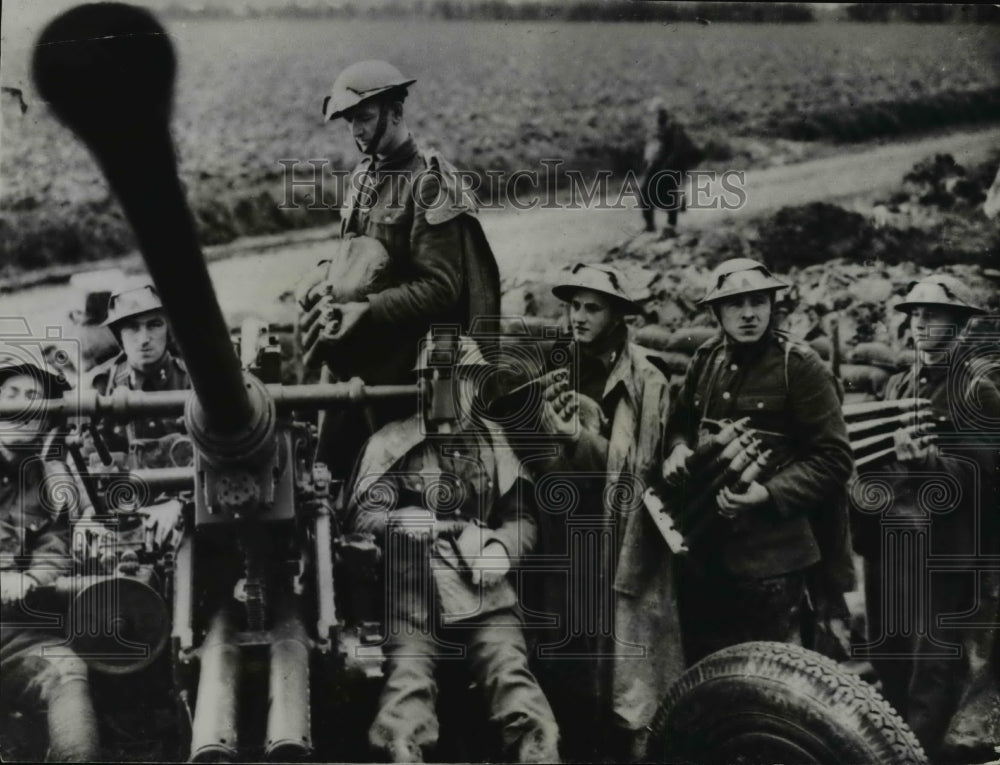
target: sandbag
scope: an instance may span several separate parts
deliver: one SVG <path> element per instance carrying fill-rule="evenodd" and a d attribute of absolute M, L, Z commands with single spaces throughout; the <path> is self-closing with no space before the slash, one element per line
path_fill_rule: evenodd
<path fill-rule="evenodd" d="M 847 361 L 851 364 L 877 366 L 891 371 L 897 368 L 898 355 L 889 345 L 879 342 L 864 342 L 857 345 L 847 354 Z"/>
<path fill-rule="evenodd" d="M 671 336 L 663 350 L 679 352 L 691 355 L 703 344 L 710 339 L 716 336 L 719 330 L 714 327 L 704 326 L 690 326 L 677 329 Z"/>
<path fill-rule="evenodd" d="M 840 369 L 840 376 L 846 393 L 862 393 L 875 395 L 882 391 L 890 375 L 886 370 L 869 364 L 843 364 Z"/>

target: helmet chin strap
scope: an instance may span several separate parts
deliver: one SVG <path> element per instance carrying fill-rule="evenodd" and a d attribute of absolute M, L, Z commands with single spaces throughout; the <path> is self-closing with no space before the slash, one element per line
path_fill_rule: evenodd
<path fill-rule="evenodd" d="M 359 151 L 372 157 L 373 164 L 388 125 L 388 120 L 389 104 L 385 101 L 381 101 L 379 108 L 379 118 L 372 138 L 368 143 L 367 147 L 363 147 L 359 141 L 355 141 Z"/>

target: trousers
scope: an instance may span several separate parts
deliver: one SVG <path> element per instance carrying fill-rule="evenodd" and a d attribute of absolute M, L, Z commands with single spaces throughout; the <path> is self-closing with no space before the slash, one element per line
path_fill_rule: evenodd
<path fill-rule="evenodd" d="M 678 597 L 685 654 L 688 665 L 692 665 L 708 655 L 729 646 L 752 641 L 775 641 L 798 645 L 802 644 L 803 608 L 806 599 L 805 574 L 801 570 L 763 579 L 736 577 L 717 571 L 705 572 L 688 563 L 682 565 Z"/>
<path fill-rule="evenodd" d="M 917 605 L 918 585 L 908 577 L 892 577 L 897 587 L 887 593 L 885 572 L 879 559 L 865 559 L 865 592 L 868 648 L 872 664 L 882 684 L 882 693 L 904 718 L 932 759 L 937 756 L 970 678 L 969 652 L 966 645 L 973 629 L 940 624 L 941 616 L 972 613 L 976 605 L 976 583 L 973 571 L 935 572 L 926 591 L 924 608 L 907 614 L 899 606 Z"/>
<path fill-rule="evenodd" d="M 506 756 L 516 762 L 558 762 L 558 728 L 549 703 L 529 667 L 526 643 L 516 617 L 509 610 L 482 617 L 475 626 L 448 628 L 446 640 L 449 645 L 459 644 L 464 650 L 464 661 L 488 708 L 491 724 L 498 730 Z M 438 661 L 443 655 L 442 644 L 430 629 L 410 625 L 413 629 L 404 629 L 390 635 L 384 648 L 387 660 L 385 684 L 380 697 L 378 712 L 369 732 L 369 742 L 374 749 L 392 762 L 419 761 L 437 745 L 439 730 L 436 709 L 438 686 L 435 676 Z"/>
<path fill-rule="evenodd" d="M 88 669 L 85 662 L 53 636 L 39 631 L 2 629 L 0 633 L 0 705 L 30 712 L 47 713 L 50 760 L 70 762 L 93 761 L 99 758 L 97 721 L 89 691 Z"/>

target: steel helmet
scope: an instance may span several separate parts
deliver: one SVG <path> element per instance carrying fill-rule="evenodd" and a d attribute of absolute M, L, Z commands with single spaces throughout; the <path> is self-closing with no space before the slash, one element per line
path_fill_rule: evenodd
<path fill-rule="evenodd" d="M 331 94 L 323 100 L 323 113 L 326 121 L 337 119 L 346 111 L 373 97 L 398 89 L 404 91 L 417 80 L 405 77 L 395 66 L 380 60 L 367 60 L 354 63 L 343 70 L 334 82 Z"/>
<path fill-rule="evenodd" d="M 72 387 L 68 380 L 66 375 L 55 366 L 40 356 L 41 348 L 36 353 L 34 348 L 18 346 L 16 350 L 0 350 L 0 384 L 16 375 L 27 375 L 37 380 L 43 385 L 46 398 L 59 398 Z"/>
<path fill-rule="evenodd" d="M 470 336 L 454 334 L 442 334 L 432 329 L 421 344 L 417 362 L 412 370 L 418 373 L 436 369 L 447 370 L 470 367 L 486 367 L 491 366 L 482 353 L 477 343 Z"/>
<path fill-rule="evenodd" d="M 113 329 L 115 325 L 124 319 L 154 310 L 162 310 L 163 306 L 154 286 L 147 283 L 141 286 L 116 292 L 109 298 L 107 317 L 102 325 Z"/>
<path fill-rule="evenodd" d="M 604 265 L 577 264 L 572 267 L 569 278 L 553 287 L 551 292 L 562 301 L 569 302 L 576 291 L 582 289 L 592 290 L 612 298 L 612 302 L 625 314 L 634 314 L 641 313 L 641 309 L 622 287 L 622 275 L 612 267 Z"/>
<path fill-rule="evenodd" d="M 775 291 L 786 288 L 787 284 L 774 277 L 764 265 L 757 261 L 747 258 L 735 258 L 723 262 L 714 269 L 710 278 L 710 285 L 699 304 L 706 304 L 740 294 L 762 291 Z"/>
<path fill-rule="evenodd" d="M 904 300 L 895 306 L 896 310 L 907 312 L 919 305 L 934 305 L 957 309 L 970 314 L 985 314 L 986 310 L 976 305 L 973 301 L 972 293 L 966 285 L 954 276 L 946 275 L 935 275 L 920 280 L 911 284 Z"/>

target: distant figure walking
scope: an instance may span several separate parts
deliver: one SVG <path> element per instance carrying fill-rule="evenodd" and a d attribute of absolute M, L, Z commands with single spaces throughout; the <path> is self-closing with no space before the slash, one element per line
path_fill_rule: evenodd
<path fill-rule="evenodd" d="M 680 124 L 672 119 L 661 98 L 653 98 L 646 104 L 649 117 L 650 137 L 645 146 L 643 175 L 640 186 L 642 199 L 642 211 L 646 231 L 655 231 L 654 218 L 655 208 L 667 211 L 668 225 L 663 232 L 665 237 L 674 236 L 678 213 L 686 209 L 686 201 L 684 197 L 684 174 L 699 164 L 704 158 L 704 152 L 693 143 Z"/>

